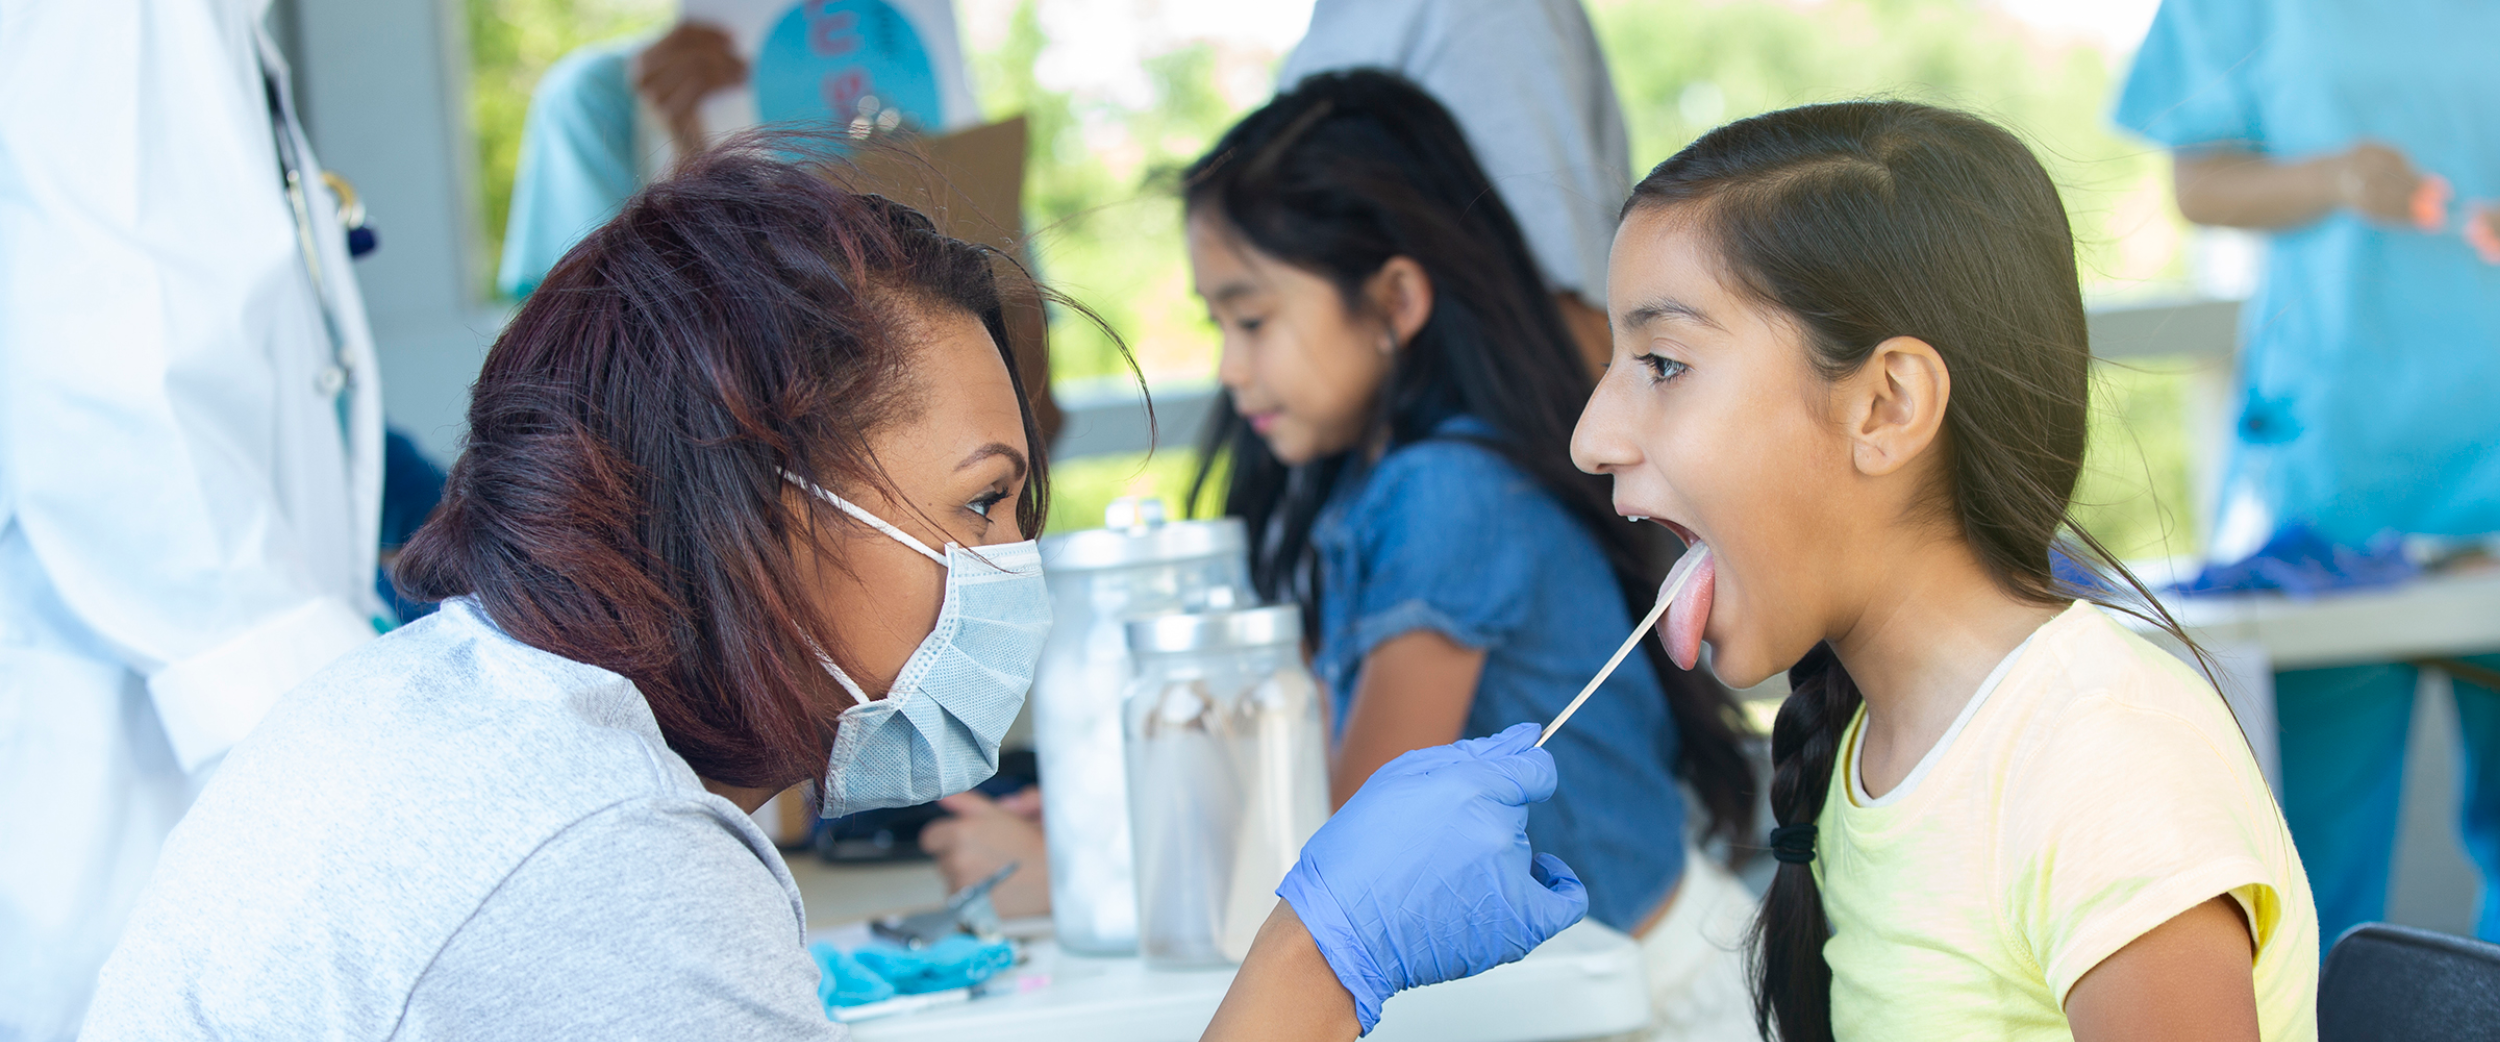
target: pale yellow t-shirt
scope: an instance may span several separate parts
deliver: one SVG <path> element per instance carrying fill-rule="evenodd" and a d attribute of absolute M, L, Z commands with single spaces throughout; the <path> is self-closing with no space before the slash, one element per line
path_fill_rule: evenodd
<path fill-rule="evenodd" d="M 2225 702 L 2194 670 L 2080 601 L 2037 631 L 1913 779 L 1870 806 L 1851 795 L 1862 710 L 1850 726 L 1822 814 L 1814 865 L 1834 932 L 1828 945 L 1835 1035 L 1839 1040 L 2063 1040 L 2072 1038 L 2062 1007 L 2069 991 L 2086 972 L 2148 930 L 2217 895 L 2233 895 L 2253 925 L 2258 945 L 2253 974 L 2263 1039 L 2273 1042 L 2314 1041 L 2319 939 L 2313 899 L 2286 825 Z"/>

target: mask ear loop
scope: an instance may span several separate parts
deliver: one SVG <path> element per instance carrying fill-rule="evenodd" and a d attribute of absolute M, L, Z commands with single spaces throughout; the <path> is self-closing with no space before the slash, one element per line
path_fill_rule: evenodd
<path fill-rule="evenodd" d="M 952 571 L 948 558 L 929 547 L 920 540 L 856 505 L 782 468 L 779 473 L 788 481 L 827 501 L 851 517 L 876 529 Z M 854 699 L 853 710 L 874 702 L 858 683 L 829 658 L 823 658 L 823 665 L 833 677 Z"/>
<path fill-rule="evenodd" d="M 854 698 L 854 705 L 846 708 L 845 712 L 869 705 L 873 701 L 858 683 L 829 658 L 821 658 L 823 666 L 842 688 Z"/>
<path fill-rule="evenodd" d="M 786 480 L 827 501 L 853 518 L 876 529 L 933 560 L 943 567 L 951 567 L 948 558 L 920 540 L 848 501 L 784 469 L 780 472 Z"/>

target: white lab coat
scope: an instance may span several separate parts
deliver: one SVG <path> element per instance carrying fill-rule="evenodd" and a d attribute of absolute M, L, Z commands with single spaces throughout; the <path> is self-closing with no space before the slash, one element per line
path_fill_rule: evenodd
<path fill-rule="evenodd" d="M 287 194 L 261 70 L 285 77 L 260 25 L 267 0 L 0 0 L 0 1039 L 63 1039 L 75 1033 L 95 976 L 164 840 L 208 770 L 283 691 L 373 634 L 384 609 L 372 590 L 379 506 L 381 401 L 372 347 L 331 196 L 312 175 L 306 209 L 322 287 L 317 290 Z M 311 152 L 290 113 L 287 132 L 308 169 Z"/>

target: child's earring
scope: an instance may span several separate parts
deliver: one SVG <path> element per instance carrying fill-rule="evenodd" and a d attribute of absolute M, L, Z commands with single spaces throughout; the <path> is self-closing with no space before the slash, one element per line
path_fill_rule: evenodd
<path fill-rule="evenodd" d="M 1385 357 L 1392 357 L 1396 354 L 1397 343 L 1394 333 L 1384 332 L 1380 345 L 1380 352 Z"/>

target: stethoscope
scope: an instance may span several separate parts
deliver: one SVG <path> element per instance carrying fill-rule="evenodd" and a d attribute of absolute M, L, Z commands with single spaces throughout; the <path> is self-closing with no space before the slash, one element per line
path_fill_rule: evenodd
<path fill-rule="evenodd" d="M 323 327 L 331 348 L 331 363 L 315 377 L 315 390 L 332 398 L 342 430 L 349 429 L 349 399 L 345 394 L 351 378 L 346 339 L 333 302 L 314 233 L 309 180 L 317 176 L 338 201 L 337 221 L 346 231 L 346 243 L 351 259 L 373 251 L 378 242 L 366 219 L 365 209 L 349 180 L 330 171 L 317 171 L 304 161 L 293 131 L 294 123 L 280 80 L 263 65 L 262 78 L 284 190 L 296 228 L 298 249 L 314 291 Z"/>

